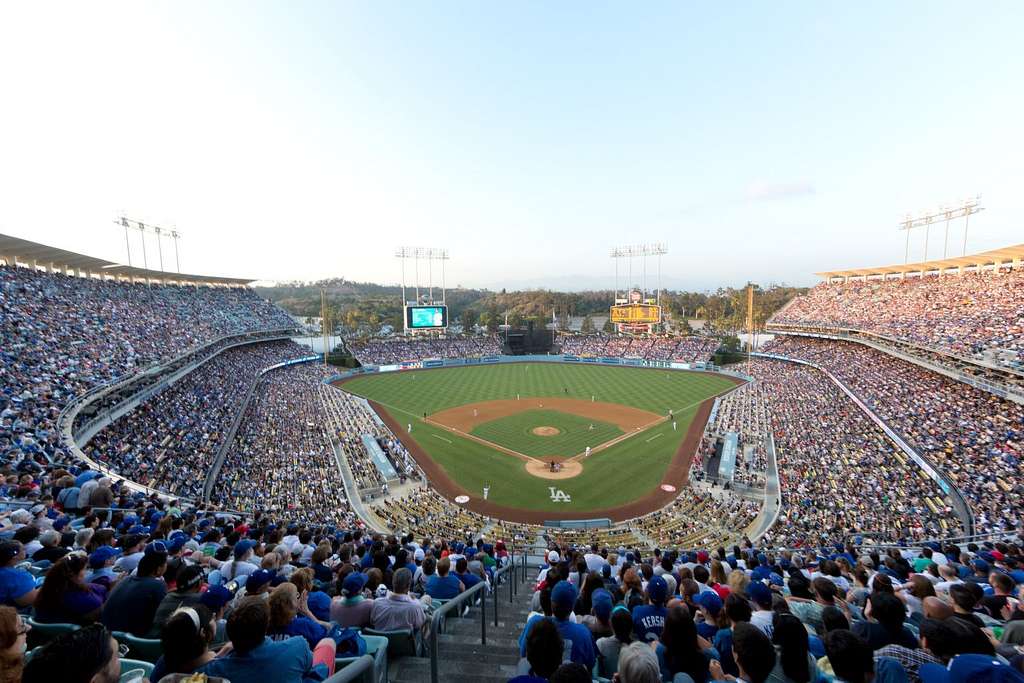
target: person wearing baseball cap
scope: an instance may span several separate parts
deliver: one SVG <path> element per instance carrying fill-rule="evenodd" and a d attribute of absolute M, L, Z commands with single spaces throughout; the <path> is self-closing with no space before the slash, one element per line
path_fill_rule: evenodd
<path fill-rule="evenodd" d="M 126 578 L 119 581 L 103 606 L 102 621 L 110 630 L 125 631 L 144 638 L 149 634 L 157 609 L 167 593 L 167 589 L 163 578 L 167 565 L 167 555 L 163 542 L 158 541 L 148 545 L 134 573 Z"/>
<path fill-rule="evenodd" d="M 710 641 L 724 625 L 721 620 L 723 602 L 716 592 L 711 591 L 698 594 L 693 600 L 699 608 L 702 620 L 696 622 L 698 634 Z"/>
<path fill-rule="evenodd" d="M 271 583 L 274 579 L 275 573 L 268 570 L 259 569 L 249 575 L 245 582 L 245 594 L 247 597 L 256 596 L 267 598 Z"/>
<path fill-rule="evenodd" d="M 594 642 L 589 629 L 584 625 L 575 623 L 570 619 L 578 596 L 577 589 L 570 583 L 564 580 L 559 582 L 551 589 L 551 604 L 555 623 L 563 639 L 572 642 L 572 646 L 570 658 L 572 662 L 583 665 L 588 671 L 592 669 L 596 661 L 596 654 L 594 648 Z"/>
<path fill-rule="evenodd" d="M 88 556 L 90 572 L 86 575 L 86 582 L 101 585 L 110 590 L 115 583 L 121 578 L 113 569 L 115 559 L 121 554 L 121 550 L 110 546 L 100 546 Z"/>
<path fill-rule="evenodd" d="M 668 595 L 668 584 L 661 576 L 654 576 L 648 583 L 646 589 L 646 603 L 638 606 L 632 612 L 635 632 L 637 639 L 643 641 L 653 641 L 658 639 L 662 633 L 667 612 L 665 605 Z"/>
<path fill-rule="evenodd" d="M 250 561 L 253 555 L 253 549 L 257 544 L 256 542 L 248 539 L 244 539 L 237 542 L 233 549 L 233 559 L 222 566 L 220 570 L 223 577 L 228 581 L 237 579 L 241 582 L 245 582 L 246 577 L 259 570 L 259 566 Z"/>
<path fill-rule="evenodd" d="M 559 552 L 553 549 L 548 552 L 546 557 L 547 563 L 546 565 L 542 566 L 538 574 L 537 581 L 538 584 L 544 582 L 549 569 L 558 564 L 560 557 Z"/>
<path fill-rule="evenodd" d="M 751 582 L 747 589 L 754 610 L 750 620 L 753 625 L 759 628 L 770 638 L 772 637 L 774 613 L 772 609 L 773 597 L 771 589 L 761 581 Z"/>
<path fill-rule="evenodd" d="M 367 582 L 367 575 L 353 571 L 346 576 L 342 582 L 341 594 L 333 598 L 330 607 L 330 620 L 339 624 L 344 627 L 357 627 L 362 628 L 370 626 L 374 600 L 363 595 L 363 590 Z"/>
<path fill-rule="evenodd" d="M 590 631 L 594 640 L 604 637 L 613 635 L 610 619 L 613 606 L 612 594 L 602 587 L 593 591 L 591 595 L 591 614 L 583 616 L 581 621 Z"/>

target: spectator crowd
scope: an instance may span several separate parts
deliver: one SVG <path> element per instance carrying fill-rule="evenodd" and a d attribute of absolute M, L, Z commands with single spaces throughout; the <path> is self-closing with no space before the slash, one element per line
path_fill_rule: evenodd
<path fill-rule="evenodd" d="M 1021 523 L 1024 510 L 1024 480 L 1021 476 L 1021 459 L 1024 454 L 1024 407 L 862 345 L 854 343 L 789 336 L 778 338 L 765 348 L 766 352 L 813 362 L 828 370 L 872 409 L 916 451 L 929 460 L 968 498 L 976 518 L 976 530 L 980 532 L 1014 530 Z"/>
<path fill-rule="evenodd" d="M 558 336 L 557 343 L 562 353 L 568 355 L 600 357 L 625 357 L 649 360 L 672 360 L 682 362 L 706 362 L 718 348 L 719 342 L 716 338 L 699 336 L 671 337 L 652 336 L 648 337 L 615 336 L 601 335 L 565 335 Z"/>
<path fill-rule="evenodd" d="M 448 359 L 497 355 L 502 354 L 502 343 L 496 335 L 437 338 L 375 338 L 346 340 L 346 344 L 351 353 L 363 364 L 380 365 L 427 359 Z"/>
<path fill-rule="evenodd" d="M 212 500 L 229 509 L 250 511 L 261 510 L 273 514 L 286 514 L 299 521 L 352 526 L 355 519 L 346 499 L 343 484 L 319 398 L 320 386 L 334 371 L 316 363 L 285 366 L 266 373 L 258 382 L 215 482 Z"/>
<path fill-rule="evenodd" d="M 854 280 L 844 283 L 823 282 L 789 304 L 771 319 L 769 323 L 829 328 L 849 328 L 880 334 L 960 356 L 977 358 L 1020 371 L 1024 369 L 1024 271 L 1017 269 L 990 270 L 953 275 L 881 280 Z"/>

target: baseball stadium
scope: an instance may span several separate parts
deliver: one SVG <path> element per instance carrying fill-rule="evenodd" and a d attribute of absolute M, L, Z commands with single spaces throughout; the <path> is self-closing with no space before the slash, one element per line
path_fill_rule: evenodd
<path fill-rule="evenodd" d="M 0 683 L 716 683 L 1024 683 L 1024 244 L 1019 240 L 1023 101 L 1020 97 L 1019 8 L 902 7 L 734 8 L 439 5 L 68 5 L 66 18 L 30 4 L 0 8 L 0 55 L 6 63 L 0 206 Z M 955 187 L 986 190 L 954 201 Z"/>

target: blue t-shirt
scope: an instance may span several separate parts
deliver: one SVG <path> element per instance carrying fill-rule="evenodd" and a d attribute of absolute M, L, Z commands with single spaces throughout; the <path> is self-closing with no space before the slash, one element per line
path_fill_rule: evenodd
<path fill-rule="evenodd" d="M 36 588 L 35 579 L 27 570 L 10 567 L 0 568 L 0 604 L 11 606 L 17 606 L 15 601 Z"/>
<path fill-rule="evenodd" d="M 197 670 L 210 676 L 218 676 L 234 681 L 260 681 L 260 683 L 301 683 L 321 681 L 327 678 L 327 668 L 321 664 L 313 668 L 313 656 L 305 638 L 291 638 L 281 641 L 273 641 L 268 638 L 263 644 L 245 654 L 232 653 L 225 657 L 212 660 Z"/>
<path fill-rule="evenodd" d="M 467 590 L 478 583 L 482 580 L 479 576 L 467 572 L 464 574 L 455 573 L 454 575 L 461 581 Z"/>
<path fill-rule="evenodd" d="M 460 582 L 457 576 L 449 574 L 444 577 L 437 575 L 432 576 L 427 582 L 426 587 L 426 593 L 436 599 L 452 599 L 459 595 L 460 591 L 459 586 Z"/>
<path fill-rule="evenodd" d="M 647 642 L 658 640 L 663 630 L 667 611 L 664 606 L 656 605 L 638 605 L 632 612 L 634 627 L 634 633 L 639 640 Z"/>
<path fill-rule="evenodd" d="M 526 657 L 526 644 L 529 633 L 534 623 L 539 620 L 545 618 L 543 614 L 534 614 L 529 617 L 518 640 L 520 652 L 520 657 Z"/>
<path fill-rule="evenodd" d="M 555 623 L 564 640 L 572 641 L 571 661 L 585 666 L 589 672 L 596 662 L 593 638 L 589 629 L 584 625 L 574 623 L 568 620 L 563 620 L 554 619 Z"/>
<path fill-rule="evenodd" d="M 327 636 L 329 631 L 315 621 L 304 615 L 297 615 L 283 630 L 272 632 L 268 632 L 268 636 L 273 640 L 280 641 L 296 636 L 304 637 L 311 649 L 315 648 L 319 641 Z"/>

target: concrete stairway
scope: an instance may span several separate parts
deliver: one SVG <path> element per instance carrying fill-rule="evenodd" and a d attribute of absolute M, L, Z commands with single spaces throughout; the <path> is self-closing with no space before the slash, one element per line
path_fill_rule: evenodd
<path fill-rule="evenodd" d="M 518 639 L 530 610 L 531 589 L 536 570 L 528 570 L 528 584 L 518 583 L 518 593 L 510 605 L 508 583 L 499 586 L 499 626 L 494 626 L 493 595 L 488 595 L 486 645 L 481 645 L 480 605 L 473 606 L 465 616 L 449 618 L 438 642 L 438 669 L 440 681 L 483 681 L 503 683 L 515 675 L 516 666 L 519 660 Z M 422 657 L 407 657 L 392 661 L 390 665 L 390 681 L 397 683 L 430 683 L 430 657 Z"/>

